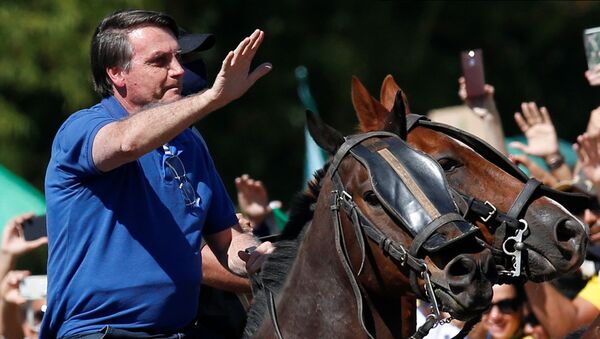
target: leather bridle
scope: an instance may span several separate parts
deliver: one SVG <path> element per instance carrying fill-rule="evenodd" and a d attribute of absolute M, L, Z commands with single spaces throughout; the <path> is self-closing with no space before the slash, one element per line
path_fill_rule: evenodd
<path fill-rule="evenodd" d="M 531 202 L 540 196 L 546 196 L 562 204 L 569 210 L 585 208 L 590 202 L 589 198 L 582 194 L 562 192 L 553 189 L 532 178 L 528 178 L 520 169 L 505 156 L 481 139 L 462 130 L 443 124 L 432 122 L 425 116 L 413 114 L 407 114 L 407 128 L 408 134 L 414 127 L 421 126 L 442 133 L 464 143 L 484 158 L 525 184 L 507 213 L 500 211 L 489 201 L 482 201 L 455 190 L 452 193 L 459 209 L 465 218 L 474 221 L 477 217 L 490 228 L 494 236 L 494 254 L 495 262 L 505 262 L 498 271 L 501 276 L 516 278 L 522 276 L 522 257 L 521 253 L 524 248 L 523 238 L 529 235 L 527 223 L 523 217 L 527 208 Z M 502 251 L 496 250 L 501 247 Z"/>
<path fill-rule="evenodd" d="M 363 292 L 357 280 L 362 271 L 366 257 L 365 235 L 376 243 L 386 256 L 393 258 L 400 266 L 409 268 L 412 291 L 421 298 L 430 302 L 433 313 L 427 317 L 426 322 L 412 338 L 423 338 L 435 324 L 443 322 L 440 307 L 435 295 L 435 288 L 450 290 L 447 280 L 432 276 L 425 261 L 421 258 L 423 251 L 439 245 L 438 249 L 467 236 L 473 235 L 479 230 L 465 221 L 463 217 L 456 212 L 449 193 L 438 192 L 438 197 L 446 194 L 452 211 L 437 212 L 424 224 L 412 225 L 396 212 L 398 202 L 391 202 L 383 197 L 392 193 L 375 191 L 379 201 L 388 215 L 407 230 L 413 239 L 409 247 L 395 240 L 380 229 L 362 212 L 348 192 L 340 177 L 338 169 L 343 159 L 349 154 L 365 166 L 369 172 L 369 178 L 375 188 L 373 172 L 377 172 L 379 166 L 388 166 L 385 170 L 389 171 L 391 165 L 407 190 L 412 192 L 419 184 L 412 179 L 411 172 L 397 159 L 389 159 L 377 152 L 361 144 L 365 140 L 376 137 L 387 138 L 379 140 L 393 151 L 385 155 L 402 153 L 403 162 L 418 161 L 417 157 L 426 158 L 437 167 L 447 192 L 447 186 L 440 167 L 431 159 L 423 154 L 412 149 L 396 135 L 388 132 L 371 132 L 347 137 L 336 153 L 327 174 L 331 177 L 332 185 L 330 209 L 332 213 L 336 251 L 352 287 L 355 299 L 360 325 L 369 338 L 373 338 L 364 321 Z M 342 213 L 351 221 L 361 255 L 361 263 L 356 275 L 353 271 L 344 235 L 342 223 Z M 267 290 L 269 312 L 278 338 L 283 338 L 277 319 L 273 294 Z M 432 236 L 442 227 L 449 225 L 459 230 L 459 235 L 446 239 L 432 240 Z M 434 204 L 423 195 L 411 198 L 430 207 Z M 418 285 L 418 278 L 423 278 L 425 294 L 422 293 Z M 415 158 L 409 160 L 410 154 Z"/>

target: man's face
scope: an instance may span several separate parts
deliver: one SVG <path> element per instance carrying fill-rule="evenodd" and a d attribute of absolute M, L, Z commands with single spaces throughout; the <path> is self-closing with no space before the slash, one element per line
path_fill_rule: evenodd
<path fill-rule="evenodd" d="M 123 72 L 124 91 L 122 95 L 127 104 L 128 111 L 136 111 L 149 104 L 173 102 L 181 98 L 181 88 L 184 71 L 178 60 L 178 43 L 174 35 L 168 29 L 152 26 L 148 26 L 135 29 L 128 36 L 133 52 L 129 70 Z"/>

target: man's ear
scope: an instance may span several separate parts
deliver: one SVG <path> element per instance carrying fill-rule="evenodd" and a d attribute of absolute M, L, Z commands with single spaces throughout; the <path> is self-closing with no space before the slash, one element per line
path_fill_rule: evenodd
<path fill-rule="evenodd" d="M 125 86 L 124 75 L 124 71 L 122 68 L 118 67 L 114 66 L 116 67 L 110 67 L 106 68 L 106 72 L 108 76 L 111 80 L 115 87 L 120 88 Z"/>

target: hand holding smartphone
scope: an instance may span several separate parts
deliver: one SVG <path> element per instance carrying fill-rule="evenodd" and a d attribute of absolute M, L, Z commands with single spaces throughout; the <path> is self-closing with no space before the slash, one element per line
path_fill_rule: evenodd
<path fill-rule="evenodd" d="M 46 219 L 46 214 L 43 215 L 35 216 L 32 218 L 27 220 L 22 223 L 22 227 L 25 240 L 28 241 L 36 240 L 36 239 L 47 236 Z"/>
<path fill-rule="evenodd" d="M 19 292 L 25 299 L 30 300 L 35 300 L 45 298 L 47 294 L 47 275 L 32 275 L 24 278 L 21 282 L 19 286 Z"/>
<path fill-rule="evenodd" d="M 467 96 L 469 98 L 481 97 L 485 95 L 485 90 L 484 88 L 485 84 L 483 64 L 483 58 L 481 49 L 476 49 L 474 50 L 468 50 L 461 53 L 462 68 L 465 81 Z"/>
<path fill-rule="evenodd" d="M 584 44 L 586 55 L 587 62 L 589 70 L 592 70 L 596 65 L 600 64 L 600 27 L 595 27 L 593 28 L 585 29 L 583 33 Z"/>

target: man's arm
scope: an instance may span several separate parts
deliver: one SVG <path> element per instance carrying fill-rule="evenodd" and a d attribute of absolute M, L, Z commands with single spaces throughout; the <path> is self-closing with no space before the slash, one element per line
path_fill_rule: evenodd
<path fill-rule="evenodd" d="M 267 63 L 260 65 L 254 71 L 249 72 L 252 60 L 264 37 L 264 33 L 257 29 L 253 34 L 242 41 L 235 50 L 230 52 L 225 59 L 212 87 L 204 92 L 170 103 L 157 106 L 137 112 L 130 112 L 130 116 L 124 120 L 108 124 L 99 130 L 93 142 L 92 152 L 94 163 L 99 170 L 106 172 L 132 161 L 154 149 L 159 147 L 172 139 L 195 122 L 241 96 L 260 78 L 268 73 L 271 69 L 271 65 Z"/>
<path fill-rule="evenodd" d="M 484 84 L 484 94 L 482 97 L 474 98 L 467 98 L 465 77 L 461 77 L 458 79 L 459 85 L 459 90 L 458 94 L 463 103 L 469 107 L 474 114 L 478 117 L 482 132 L 477 135 L 503 154 L 508 154 L 504 143 L 505 141 L 501 118 L 496 106 L 494 97 L 495 91 L 494 87 L 488 84 Z"/>
<path fill-rule="evenodd" d="M 235 293 L 250 293 L 251 291 L 249 280 L 234 274 L 228 270 L 224 268 L 208 246 L 204 246 L 201 251 L 202 257 L 202 275 L 203 273 L 202 283 L 217 289 Z"/>
<path fill-rule="evenodd" d="M 548 282 L 538 284 L 529 282 L 524 285 L 524 286 L 532 310 L 539 321 L 547 331 L 552 338 L 561 338 L 573 331 L 592 322 L 600 312 L 593 304 L 578 295 L 575 299 L 571 300 L 566 297 L 557 290 L 553 285 Z"/>
<path fill-rule="evenodd" d="M 257 272 L 266 258 L 266 256 L 272 252 L 274 248 L 270 242 L 261 243 L 252 233 L 249 221 L 242 218 L 239 219 L 243 227 L 238 224 L 234 225 L 230 228 L 216 233 L 204 236 L 206 242 L 220 263 L 226 268 L 238 275 L 243 276 Z M 256 248 L 250 253 L 246 253 L 245 249 Z"/>

